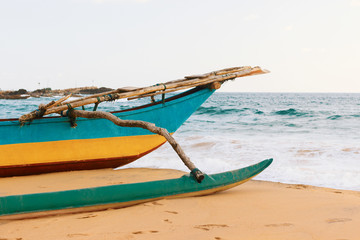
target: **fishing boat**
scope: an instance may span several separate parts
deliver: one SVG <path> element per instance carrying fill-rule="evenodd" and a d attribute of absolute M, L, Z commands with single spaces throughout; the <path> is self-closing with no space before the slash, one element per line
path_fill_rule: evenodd
<path fill-rule="evenodd" d="M 163 129 L 172 134 L 225 82 L 240 77 L 262 74 L 268 72 L 258 67 L 234 67 L 220 70 L 200 75 L 187 76 L 185 78 L 142 88 L 121 88 L 108 92 L 85 97 L 70 101 L 68 96 L 41 106 L 32 112 L 24 115 L 17 119 L 0 119 L 0 177 L 18 176 L 61 171 L 107 168 L 115 168 L 129 163 L 153 151 L 172 137 L 160 133 Z M 150 98 L 149 104 L 109 113 L 105 118 L 99 117 L 97 107 L 102 102 L 124 99 L 132 100 L 140 98 Z M 84 111 L 79 108 L 94 103 L 93 111 Z M 180 92 L 169 97 L 165 95 L 174 92 Z M 188 169 L 193 170 L 197 167 L 190 164 Z M 153 98 L 157 95 L 162 96 L 157 101 Z M 141 122 L 150 123 L 147 125 L 137 125 Z M 162 130 L 152 130 L 153 125 Z M 115 121 L 124 121 L 116 125 Z M 52 116 L 57 113 L 61 116 Z M 173 147 L 178 148 L 174 142 Z"/>
<path fill-rule="evenodd" d="M 104 210 L 124 207 L 146 202 L 168 198 L 191 197 L 211 194 L 232 188 L 249 180 L 271 165 L 272 159 L 268 159 L 256 164 L 241 169 L 210 175 L 206 175 L 201 183 L 197 183 L 191 174 L 174 179 L 127 184 L 122 184 L 89 188 L 52 192 L 5 196 L 0 197 L 0 219 L 10 220 L 40 217 L 54 215 Z"/>

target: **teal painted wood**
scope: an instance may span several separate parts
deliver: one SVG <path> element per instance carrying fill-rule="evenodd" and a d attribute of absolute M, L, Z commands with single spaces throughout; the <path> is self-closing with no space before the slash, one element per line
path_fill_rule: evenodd
<path fill-rule="evenodd" d="M 90 139 L 114 137 L 132 136 L 141 135 L 147 135 L 154 134 L 147 130 L 138 128 L 132 128 L 120 127 L 105 119 L 88 119 L 78 118 L 77 121 L 78 126 L 75 129 L 70 127 L 68 118 L 44 118 L 37 119 L 26 125 L 21 127 L 17 120 L 9 121 L 0 121 L 0 145 L 11 144 L 37 142 L 44 142 L 64 140 L 83 139 Z M 175 132 L 200 106 L 204 102 L 211 96 L 214 91 L 206 88 L 197 91 L 189 90 L 190 94 L 183 94 L 184 96 L 178 98 L 167 102 L 143 108 L 124 112 L 114 113 L 117 117 L 126 120 L 141 120 L 153 123 L 159 127 L 165 128 L 170 132 Z"/>
<path fill-rule="evenodd" d="M 6 215 L 65 209 L 93 206 L 108 204 L 134 201 L 139 200 L 148 200 L 182 194 L 201 191 L 221 187 L 243 181 L 252 177 L 258 174 L 266 168 L 272 163 L 272 159 L 268 159 L 256 164 L 241 169 L 210 175 L 205 175 L 204 179 L 201 183 L 197 183 L 190 175 L 185 175 L 180 178 L 139 183 L 116 185 L 83 189 L 53 192 L 10 196 L 0 197 L 0 216 Z"/>

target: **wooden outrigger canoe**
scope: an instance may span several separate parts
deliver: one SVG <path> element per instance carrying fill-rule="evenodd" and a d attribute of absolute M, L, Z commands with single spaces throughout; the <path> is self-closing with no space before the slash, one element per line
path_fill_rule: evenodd
<path fill-rule="evenodd" d="M 211 175 L 206 175 L 201 183 L 197 183 L 191 174 L 174 179 L 137 183 L 106 186 L 63 191 L 7 196 L 0 197 L 0 219 L 16 219 L 31 218 L 52 215 L 103 210 L 113 208 L 119 208 L 150 201 L 168 198 L 187 197 L 207 195 L 234 187 L 247 181 L 261 172 L 271 164 L 272 159 L 268 159 L 254 165 L 240 169 Z"/>
<path fill-rule="evenodd" d="M 127 164 L 147 154 L 160 146 L 166 141 L 164 137 L 151 133 L 144 129 L 120 127 L 104 119 L 77 119 L 77 128 L 70 127 L 68 118 L 54 117 L 35 119 L 35 120 L 21 127 L 17 119 L 0 121 L 0 176 L 26 175 L 57 171 L 105 168 L 112 168 Z M 135 119 L 154 123 L 158 126 L 165 128 L 171 133 L 175 132 L 188 117 L 212 94 L 214 90 L 206 89 L 191 90 L 165 100 L 165 104 L 158 102 L 140 107 L 112 113 L 122 119 Z"/>
<path fill-rule="evenodd" d="M 158 94 L 162 94 L 162 99 L 146 105 L 125 110 L 112 112 L 115 117 L 125 120 L 140 120 L 155 124 L 158 127 L 165 129 L 170 133 L 174 133 L 191 115 L 205 101 L 226 81 L 245 76 L 266 73 L 267 71 L 257 67 L 237 67 L 217 71 L 202 75 L 189 76 L 183 79 L 155 85 L 150 87 L 133 89 L 118 89 L 114 91 L 83 98 L 76 101 L 62 101 L 53 102 L 17 119 L 0 119 L 0 177 L 36 174 L 49 172 L 119 167 L 129 163 L 151 152 L 163 144 L 167 140 L 162 136 L 152 133 L 145 129 L 139 128 L 120 127 L 105 119 L 91 119 L 78 117 L 75 125 L 70 117 L 42 117 L 47 114 L 57 113 L 64 113 L 81 106 L 89 104 L 95 104 L 94 111 L 100 102 L 111 101 L 122 98 L 137 98 L 152 97 Z M 192 88 L 192 89 L 168 98 L 164 98 L 166 93 L 182 90 Z"/>

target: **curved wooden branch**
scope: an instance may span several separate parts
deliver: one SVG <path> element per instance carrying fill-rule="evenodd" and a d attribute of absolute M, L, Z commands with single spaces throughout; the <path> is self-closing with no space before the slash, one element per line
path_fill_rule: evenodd
<path fill-rule="evenodd" d="M 88 118 L 99 118 L 106 119 L 121 127 L 134 127 L 146 129 L 153 133 L 163 136 L 167 140 L 183 162 L 189 169 L 196 180 L 200 183 L 204 178 L 203 173 L 193 164 L 189 158 L 184 152 L 180 146 L 167 130 L 164 128 L 157 127 L 155 124 L 149 122 L 137 120 L 123 120 L 108 112 L 99 111 L 95 111 L 75 110 L 75 109 L 69 112 L 71 118 L 77 117 Z"/>

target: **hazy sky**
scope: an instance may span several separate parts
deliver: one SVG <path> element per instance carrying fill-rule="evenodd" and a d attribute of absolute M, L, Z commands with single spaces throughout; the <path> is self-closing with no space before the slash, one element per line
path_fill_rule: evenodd
<path fill-rule="evenodd" d="M 126 86 L 146 86 L 183 77 L 185 75 L 203 73 L 228 67 L 248 65 L 254 66 L 258 65 L 271 71 L 270 74 L 240 79 L 222 86 L 224 91 L 286 92 L 360 92 L 360 0 L 225 0 L 220 1 L 200 0 L 47 0 L 39 1 L 25 0 L 0 0 L 0 89 L 6 89 L 67 88 L 93 85 L 116 88 Z"/>

